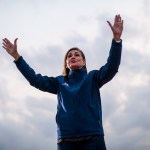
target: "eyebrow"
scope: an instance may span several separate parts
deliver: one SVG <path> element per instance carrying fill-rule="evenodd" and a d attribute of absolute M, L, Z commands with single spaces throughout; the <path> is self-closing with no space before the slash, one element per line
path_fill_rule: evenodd
<path fill-rule="evenodd" d="M 78 51 L 73 52 L 76 54 L 82 54 Z M 68 55 L 73 53 L 71 52 L 69 52 Z"/>

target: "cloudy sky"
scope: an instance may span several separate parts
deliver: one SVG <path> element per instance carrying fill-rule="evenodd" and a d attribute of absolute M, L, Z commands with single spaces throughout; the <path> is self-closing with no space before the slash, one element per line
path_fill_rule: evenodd
<path fill-rule="evenodd" d="M 107 0 L 103 1 L 97 0 L 18 0 L 0 0 L 0 38 L 2 39 L 6 37 L 12 41 L 18 36 L 18 51 L 36 72 L 43 75 L 54 76 L 60 75 L 62 72 L 64 54 L 70 48 L 75 46 L 81 48 L 85 53 L 87 60 L 87 66 L 89 71 L 93 69 L 99 69 L 106 61 L 111 43 L 112 37 L 112 33 L 106 21 L 108 20 L 112 22 L 116 14 L 121 14 L 124 21 L 124 29 L 122 37 L 123 41 L 123 48 L 122 59 L 118 74 L 114 78 L 113 80 L 101 88 L 102 105 L 103 113 L 103 120 L 106 143 L 108 150 L 150 150 L 150 86 L 150 31 L 150 4 L 149 0 L 128 0 L 124 1 L 116 0 Z M 57 105 L 57 101 L 56 96 L 51 94 L 42 92 L 30 86 L 17 69 L 11 57 L 0 47 L 0 100 L 0 150 L 56 150 L 56 128 L 55 117 Z"/>

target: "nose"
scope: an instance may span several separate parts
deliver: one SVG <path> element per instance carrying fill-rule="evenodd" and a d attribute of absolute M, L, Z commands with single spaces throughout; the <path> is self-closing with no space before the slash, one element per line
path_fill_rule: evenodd
<path fill-rule="evenodd" d="M 69 59 L 75 59 L 75 56 L 73 54 L 72 57 Z"/>

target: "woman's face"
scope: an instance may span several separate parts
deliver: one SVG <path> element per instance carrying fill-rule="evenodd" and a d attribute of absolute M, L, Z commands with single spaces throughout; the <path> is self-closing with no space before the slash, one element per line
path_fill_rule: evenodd
<path fill-rule="evenodd" d="M 84 66 L 85 65 L 85 61 L 82 56 L 80 51 L 76 50 L 71 50 L 68 54 L 66 60 L 67 68 L 71 69 L 72 70 L 78 69 Z"/>

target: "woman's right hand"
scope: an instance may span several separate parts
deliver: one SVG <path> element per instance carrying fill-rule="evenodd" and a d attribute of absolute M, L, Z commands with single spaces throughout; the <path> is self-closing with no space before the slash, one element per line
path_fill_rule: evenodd
<path fill-rule="evenodd" d="M 9 54 L 16 60 L 18 60 L 18 59 L 20 56 L 17 50 L 17 42 L 18 38 L 17 37 L 14 41 L 14 44 L 13 44 L 6 38 L 4 38 L 3 41 L 3 47 L 8 53 Z"/>

